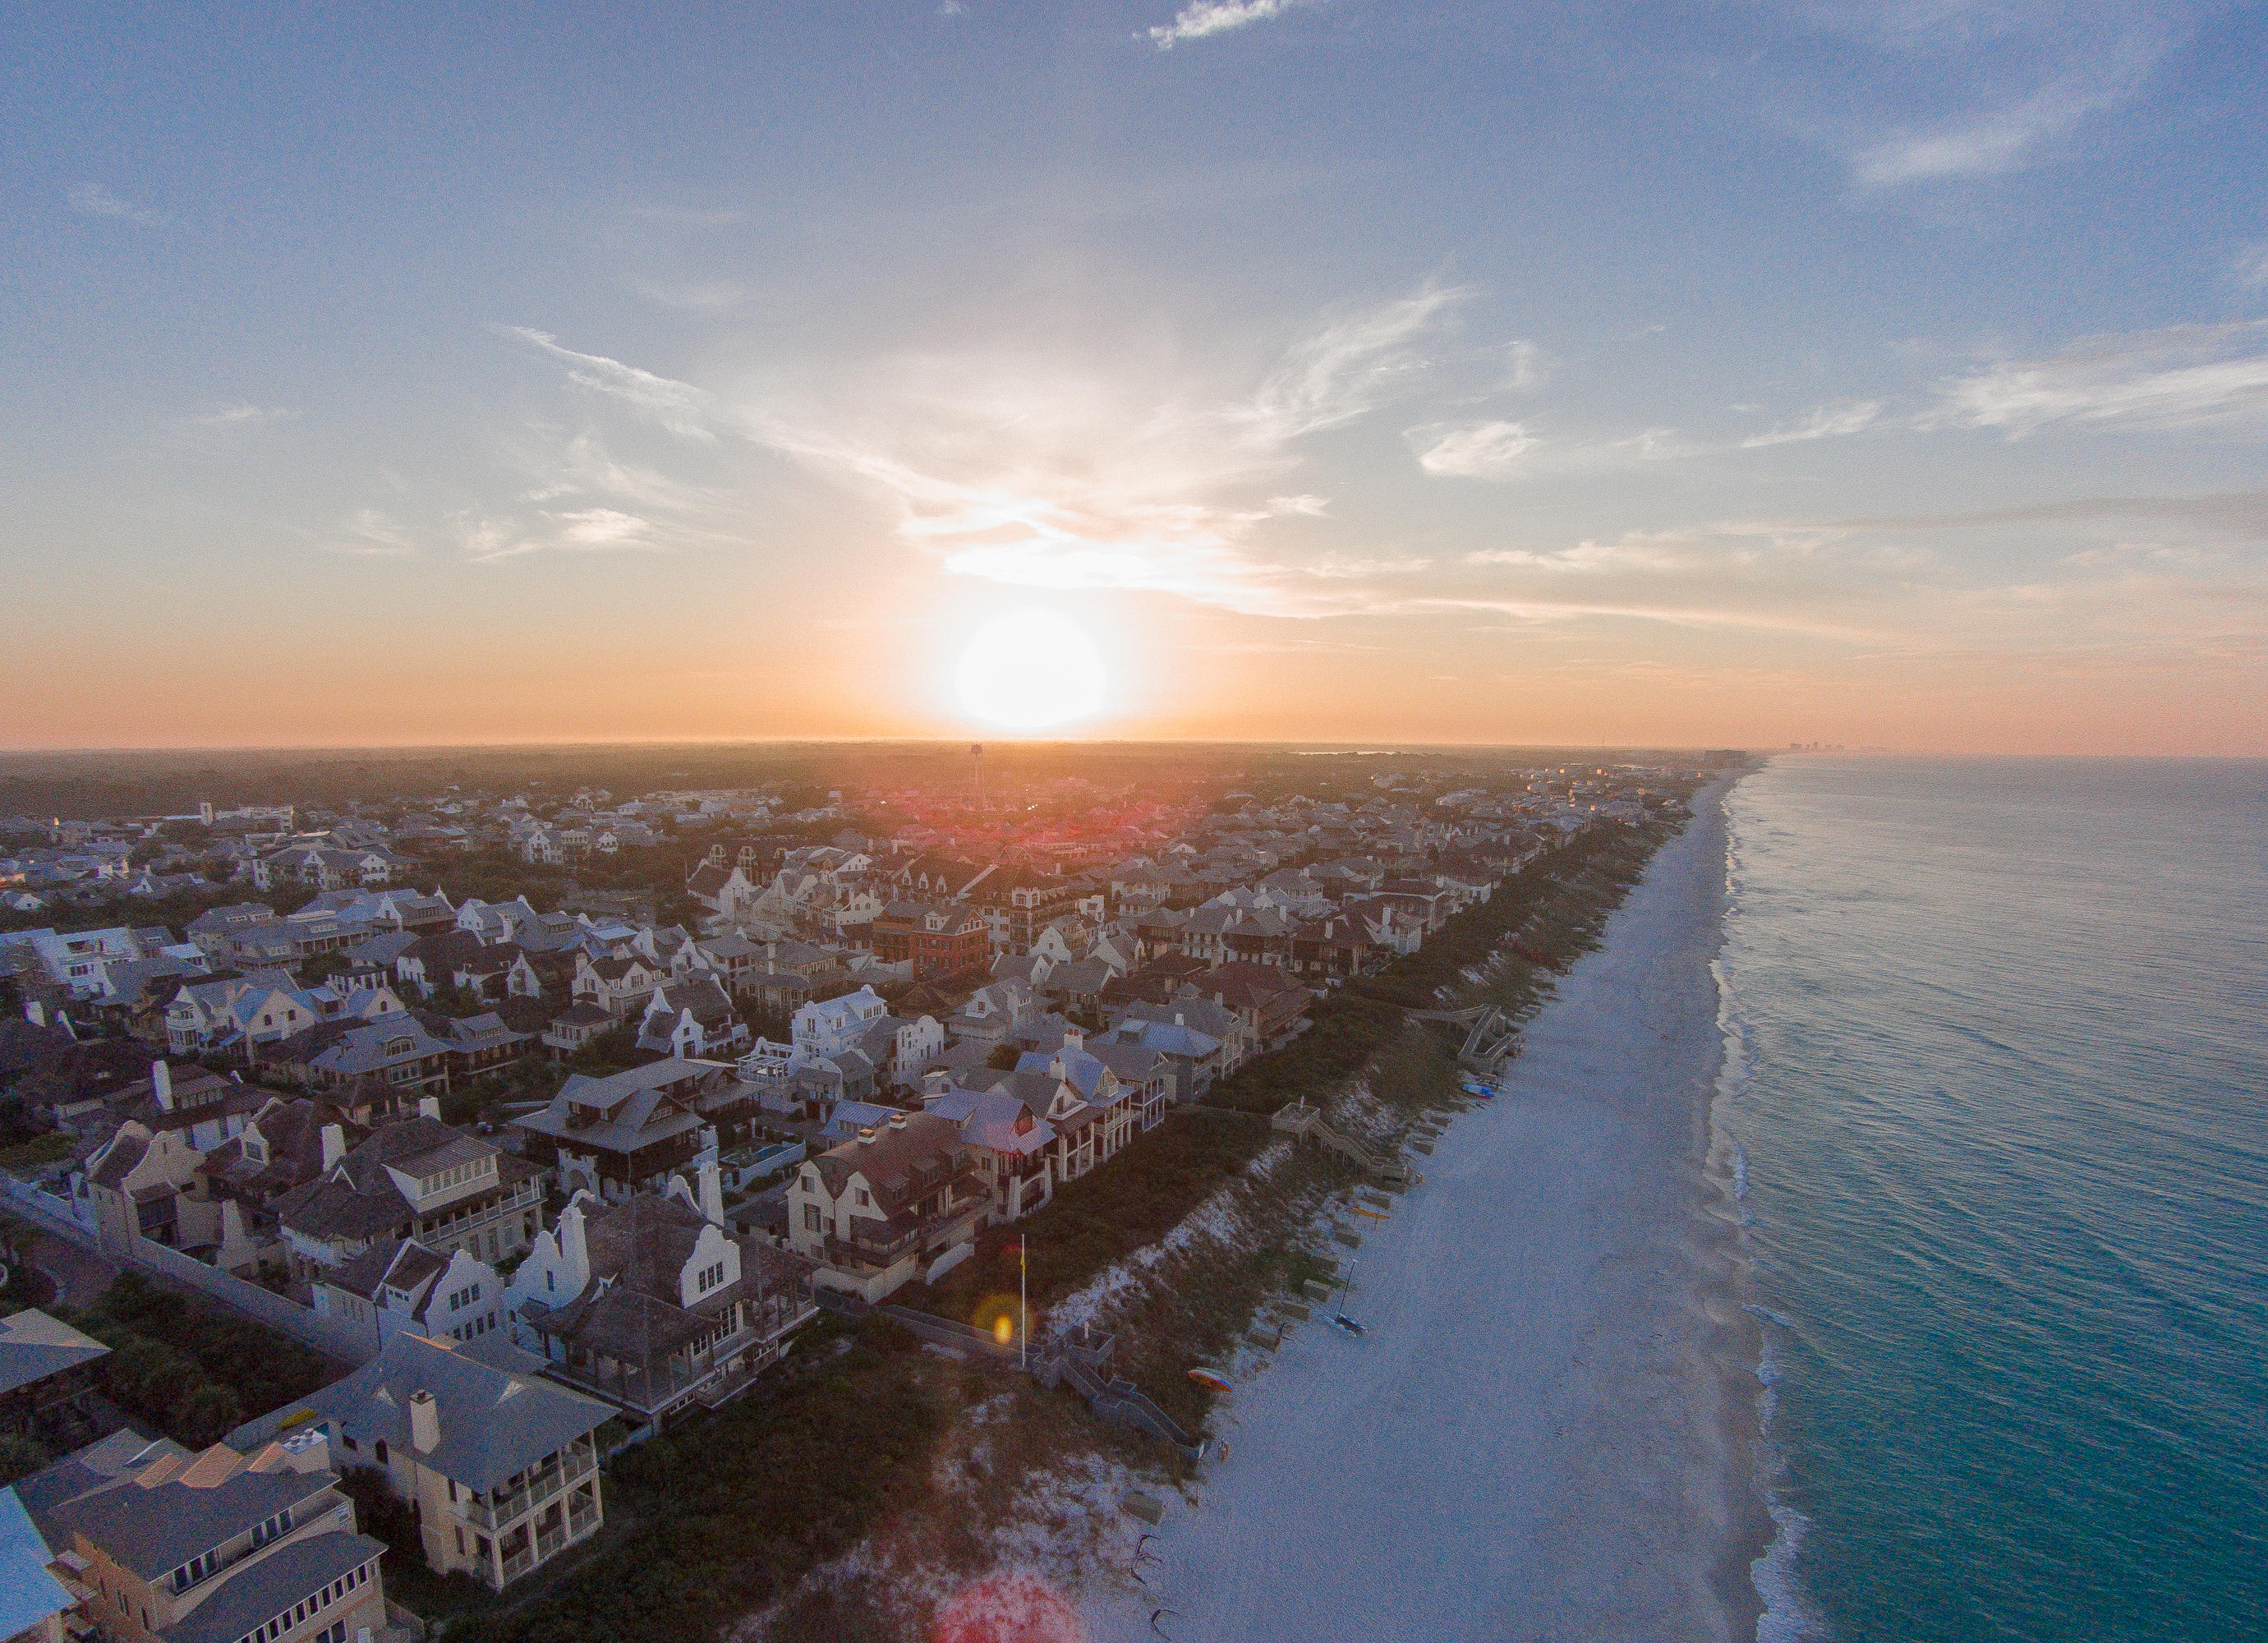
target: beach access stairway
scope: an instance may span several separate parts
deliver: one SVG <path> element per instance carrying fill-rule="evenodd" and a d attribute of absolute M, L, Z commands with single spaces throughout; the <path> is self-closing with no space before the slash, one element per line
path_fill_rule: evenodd
<path fill-rule="evenodd" d="M 1045 1341 L 1022 1355 L 1014 1341 L 1002 1342 L 990 1331 L 890 1302 L 869 1308 L 854 1295 L 838 1294 L 823 1304 L 847 1316 L 862 1316 L 871 1311 L 891 1319 L 921 1339 L 976 1364 L 1010 1373 L 1027 1372 L 1048 1388 L 1066 1384 L 1086 1400 L 1098 1418 L 1138 1428 L 1178 1449 L 1190 1460 L 1203 1459 L 1205 1444 L 1188 1433 L 1133 1383 L 1111 1378 L 1107 1370 L 1117 1338 L 1112 1335 Z"/>
<path fill-rule="evenodd" d="M 1312 1139 L 1347 1157 L 1376 1180 L 1404 1186 L 1418 1184 L 1424 1178 L 1409 1166 L 1398 1152 L 1385 1153 L 1352 1137 L 1333 1129 L 1325 1122 L 1320 1109 L 1308 1102 L 1296 1101 L 1278 1109 L 1269 1119 L 1273 1130 Z"/>
<path fill-rule="evenodd" d="M 1466 1026 L 1468 1032 L 1457 1056 L 1461 1063 L 1479 1072 L 1492 1075 L 1501 1072 L 1504 1063 L 1518 1053 L 1521 1035 L 1496 1006 L 1482 1006 L 1459 1011 L 1410 1011 L 1410 1020 Z"/>

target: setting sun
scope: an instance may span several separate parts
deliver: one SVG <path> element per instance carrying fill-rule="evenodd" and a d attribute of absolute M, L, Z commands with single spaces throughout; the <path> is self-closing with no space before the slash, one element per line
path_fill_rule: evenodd
<path fill-rule="evenodd" d="M 1107 680 L 1101 655 L 1086 632 L 1075 624 L 1044 610 L 1023 610 L 998 617 L 979 630 L 956 665 L 955 686 L 961 706 L 972 716 L 1012 729 L 1033 729 L 1060 725 L 1091 716 L 1101 708 Z"/>

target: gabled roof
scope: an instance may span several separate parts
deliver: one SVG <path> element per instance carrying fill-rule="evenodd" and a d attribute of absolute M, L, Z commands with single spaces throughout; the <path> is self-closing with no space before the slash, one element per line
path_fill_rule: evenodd
<path fill-rule="evenodd" d="M 830 1197 L 840 1197 L 853 1173 L 864 1177 L 886 1212 L 895 1212 L 901 1205 L 920 1197 L 960 1169 L 961 1139 L 958 1126 L 927 1112 L 904 1115 L 902 1126 L 894 1118 L 868 1142 L 851 1140 L 812 1160 Z"/>
<path fill-rule="evenodd" d="M 720 1063 L 681 1059 L 666 1059 L 603 1078 L 572 1074 L 546 1109 L 512 1119 L 513 1126 L 585 1146 L 626 1153 L 699 1128 L 702 1121 L 696 1109 L 700 1085 L 716 1074 L 729 1076 L 730 1069 Z M 600 1116 L 593 1121 L 582 1116 L 593 1112 Z"/>
<path fill-rule="evenodd" d="M 326 1241 L 372 1239 L 394 1234 L 405 1228 L 413 1212 L 388 1173 L 389 1167 L 419 1177 L 486 1154 L 496 1156 L 498 1187 L 512 1187 L 537 1173 L 532 1166 L 504 1153 L 493 1145 L 421 1115 L 379 1126 L 327 1175 L 284 1194 L 275 1204 L 283 1224 L 303 1235 Z"/>
<path fill-rule="evenodd" d="M 0 1395 L 15 1390 L 74 1367 L 107 1355 L 111 1348 L 41 1311 L 27 1308 L 0 1320 Z"/>
<path fill-rule="evenodd" d="M 277 1194 L 309 1182 L 321 1172 L 321 1129 L 337 1124 L 350 1149 L 367 1138 L 370 1131 L 344 1116 L 335 1106 L 312 1099 L 271 1096 L 251 1120 L 267 1150 L 265 1163 L 245 1156 L 242 1135 L 231 1138 L 206 1155 L 200 1169 L 210 1179 L 223 1180 L 234 1189 L 265 1196 Z"/>
<path fill-rule="evenodd" d="M 254 1471 L 242 1466 L 244 1456 L 216 1445 L 185 1465 L 165 1456 L 76 1499 L 55 1505 L 41 1514 L 41 1527 L 52 1544 L 66 1547 L 73 1532 L 82 1534 L 121 1565 L 146 1580 L 155 1580 L 282 1511 L 323 1493 L 338 1481 L 331 1472 L 300 1473 L 288 1470 Z"/>
<path fill-rule="evenodd" d="M 1004 1154 L 1026 1156 L 1038 1153 L 1055 1140 L 1057 1131 L 1042 1115 L 1008 1087 L 997 1087 L 981 1091 L 955 1087 L 924 1101 L 925 1110 L 959 1125 L 963 1143 Z"/>
<path fill-rule="evenodd" d="M 458 1346 L 409 1333 L 395 1337 L 378 1357 L 340 1381 L 254 1422 L 239 1432 L 273 1432 L 304 1410 L 336 1426 L 367 1451 L 379 1441 L 466 1488 L 482 1492 L 595 1430 L 614 1414 L 610 1406 L 541 1378 L 542 1361 L 494 1335 Z M 409 1431 L 409 1401 L 419 1391 L 431 1392 L 438 1406 L 441 1440 L 431 1452 L 416 1451 Z"/>
<path fill-rule="evenodd" d="M 523 1309 L 527 1322 L 546 1335 L 630 1362 L 648 1365 L 713 1331 L 716 1318 L 742 1298 L 779 1291 L 808 1278 L 813 1264 L 800 1257 L 721 1227 L 717 1230 L 740 1251 L 739 1281 L 701 1296 L 691 1309 L 681 1306 L 681 1276 L 709 1223 L 680 1198 L 639 1194 L 588 1220 L 585 1234 L 592 1280 L 580 1295 L 555 1308 L 531 1302 Z"/>
<path fill-rule="evenodd" d="M 121 1131 L 89 1175 L 92 1185 L 115 1190 L 121 1188 L 128 1176 L 147 1154 L 151 1140 L 150 1137 Z"/>
<path fill-rule="evenodd" d="M 338 1531 L 318 1534 L 282 1548 L 256 1562 L 224 1573 L 221 1585 L 164 1635 L 169 1643 L 234 1643 L 302 1599 L 386 1552 L 387 1545 L 364 1534 Z"/>
<path fill-rule="evenodd" d="M 52 1553 L 14 1489 L 0 1489 L 0 1636 L 29 1636 L 51 1617 L 74 1607 L 78 1601 L 48 1572 Z"/>

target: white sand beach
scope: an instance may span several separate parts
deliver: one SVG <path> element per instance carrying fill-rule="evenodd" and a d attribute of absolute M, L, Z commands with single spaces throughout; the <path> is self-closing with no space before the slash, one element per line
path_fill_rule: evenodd
<path fill-rule="evenodd" d="M 1238 1389 L 1216 1427 L 1227 1452 L 1209 1463 L 1194 1507 L 1175 1500 L 1140 1570 L 1146 1588 L 1097 1602 L 1086 1617 L 1096 1639 L 1311 1643 L 1326 1639 L 1609 1640 L 1753 1638 L 1758 1605 L 1748 1569 L 1771 1529 L 1754 1481 L 1755 1330 L 1737 1305 L 1737 1219 L 1720 1174 L 1710 1169 L 1708 1112 L 1720 1053 L 1712 961 L 1719 943 L 1725 824 L 1711 788 L 1687 831 L 1670 844 L 1535 1020 L 1498 1101 L 1458 1120 L 1388 1224 L 1366 1223 L 1348 1309 L 1369 1331 L 1356 1341 L 1317 1321 Z"/>

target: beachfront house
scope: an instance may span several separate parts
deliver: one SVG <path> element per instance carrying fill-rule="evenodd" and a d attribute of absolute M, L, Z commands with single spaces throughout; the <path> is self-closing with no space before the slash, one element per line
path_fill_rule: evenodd
<path fill-rule="evenodd" d="M 232 1440 L 255 1444 L 279 1432 L 320 1433 L 344 1464 L 377 1469 L 393 1496 L 414 1507 L 426 1564 L 437 1573 L 464 1573 L 498 1592 L 596 1533 L 604 1521 L 596 1433 L 614 1414 L 609 1406 L 542 1378 L 541 1362 L 497 1335 L 465 1344 L 402 1334 L 370 1362 L 341 1381 L 238 1429 Z"/>

